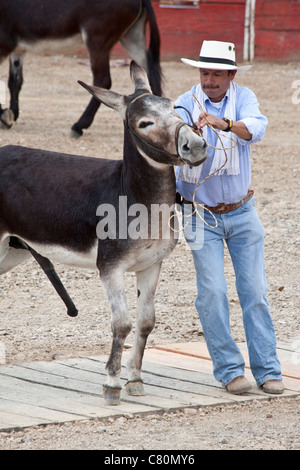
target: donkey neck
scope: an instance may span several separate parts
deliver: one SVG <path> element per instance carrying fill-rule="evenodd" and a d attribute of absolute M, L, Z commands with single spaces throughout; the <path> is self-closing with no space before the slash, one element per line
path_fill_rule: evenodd
<path fill-rule="evenodd" d="M 152 164 L 138 151 L 128 130 L 125 125 L 124 134 L 124 147 L 122 181 L 124 192 L 134 201 L 143 202 L 146 206 L 155 203 L 167 203 L 171 205 L 175 203 L 176 185 L 174 170 L 173 166 L 169 165 L 160 165 L 155 162 Z"/>

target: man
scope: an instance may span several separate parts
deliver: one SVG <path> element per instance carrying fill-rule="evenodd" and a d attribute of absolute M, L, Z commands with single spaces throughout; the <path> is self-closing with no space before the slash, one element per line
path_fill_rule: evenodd
<path fill-rule="evenodd" d="M 250 390 L 251 385 L 244 375 L 244 361 L 240 351 L 231 335 L 229 321 L 229 307 L 224 269 L 224 242 L 226 242 L 235 270 L 237 291 L 242 309 L 251 370 L 257 384 L 267 393 L 279 394 L 284 391 L 280 364 L 277 356 L 275 333 L 266 295 L 267 289 L 264 264 L 264 231 L 254 206 L 254 196 L 251 190 L 250 145 L 262 139 L 266 131 L 267 119 L 260 112 L 255 94 L 247 88 L 236 85 L 233 81 L 237 72 L 249 69 L 249 66 L 237 67 L 234 44 L 216 41 L 204 41 L 197 61 L 182 58 L 183 63 L 200 68 L 200 83 L 179 97 L 175 104 L 178 112 L 187 123 L 194 121 L 208 143 L 208 158 L 201 167 L 191 168 L 186 165 L 177 168 L 177 190 L 182 197 L 183 212 L 194 202 L 205 205 L 204 216 L 205 222 L 202 226 L 204 233 L 203 243 L 194 246 L 191 241 L 187 240 L 191 247 L 196 271 L 198 296 L 195 304 L 199 315 L 208 349 L 213 362 L 214 376 L 231 393 L 240 394 Z M 227 161 L 221 142 L 210 125 L 219 132 L 226 151 Z M 194 227 L 197 216 L 194 212 L 192 218 Z M 210 174 L 214 174 L 200 185 Z"/>

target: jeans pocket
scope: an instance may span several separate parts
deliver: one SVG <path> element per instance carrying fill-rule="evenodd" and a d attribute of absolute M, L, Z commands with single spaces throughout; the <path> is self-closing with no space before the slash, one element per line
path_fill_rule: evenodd
<path fill-rule="evenodd" d="M 247 203 L 242 204 L 242 206 L 240 208 L 242 211 L 247 212 L 251 211 L 254 207 L 255 199 L 254 201 L 254 196 L 252 196 L 251 199 L 246 202 Z"/>
<path fill-rule="evenodd" d="M 197 215 L 195 212 L 195 207 L 191 204 L 184 204 L 183 209 L 182 225 L 183 225 L 185 239 L 191 250 L 197 250 L 202 248 L 204 243 L 204 211 L 201 207 L 197 209 Z"/>

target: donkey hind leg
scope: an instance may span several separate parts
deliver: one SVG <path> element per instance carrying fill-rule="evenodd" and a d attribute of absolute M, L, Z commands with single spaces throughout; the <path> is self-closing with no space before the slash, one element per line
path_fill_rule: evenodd
<path fill-rule="evenodd" d="M 18 118 L 19 114 L 19 95 L 23 82 L 23 64 L 24 54 L 15 52 L 10 55 L 9 60 L 10 65 L 9 72 L 9 76 L 8 85 L 10 93 L 11 100 L 10 101 L 10 109 L 13 113 L 15 122 Z"/>
<path fill-rule="evenodd" d="M 143 382 L 141 376 L 141 370 L 144 351 L 148 337 L 155 325 L 155 320 L 154 297 L 161 267 L 161 263 L 159 263 L 137 273 L 137 295 L 138 293 L 137 305 L 138 313 L 133 347 L 127 365 L 128 380 L 125 386 L 125 388 L 128 394 L 137 396 L 146 394 L 144 393 Z"/>
<path fill-rule="evenodd" d="M 10 238 L 8 237 L 1 242 L 0 247 L 0 274 L 3 274 L 9 271 L 22 262 L 31 257 L 30 252 L 29 254 L 28 250 L 12 248 L 9 244 Z"/>
<path fill-rule="evenodd" d="M 120 42 L 123 47 L 127 52 L 132 59 L 134 60 L 148 72 L 147 53 L 147 46 L 145 32 L 146 13 L 142 13 L 141 15 L 130 28 L 126 32 L 121 38 Z"/>
<path fill-rule="evenodd" d="M 111 405 L 118 405 L 120 402 L 120 395 L 121 391 L 120 380 L 122 354 L 125 341 L 127 336 L 131 330 L 132 324 L 131 318 L 129 314 L 126 299 L 124 285 L 123 272 L 118 272 L 114 271 L 107 275 L 101 277 L 111 309 L 112 316 L 111 319 L 111 324 L 113 336 L 112 346 L 110 356 L 106 365 L 107 377 L 106 383 L 103 387 L 103 392 L 106 402 Z"/>
<path fill-rule="evenodd" d="M 159 57 L 160 55 L 160 42 L 159 31 L 155 32 L 157 27 L 152 26 L 153 30 L 150 34 L 150 42 L 147 50 L 146 24 L 147 20 L 147 13 L 144 11 L 131 27 L 131 28 L 127 30 L 120 40 L 120 42 L 129 55 L 134 60 L 147 71 L 149 81 L 153 94 L 158 96 L 162 96 L 162 84 L 161 86 L 162 76 Z"/>

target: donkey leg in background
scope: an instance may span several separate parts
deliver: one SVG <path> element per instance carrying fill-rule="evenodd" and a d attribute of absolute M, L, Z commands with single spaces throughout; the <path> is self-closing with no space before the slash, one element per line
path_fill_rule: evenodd
<path fill-rule="evenodd" d="M 146 15 L 147 14 L 143 13 L 139 18 L 123 36 L 121 37 L 120 42 L 131 58 L 137 62 L 141 66 L 145 69 L 149 75 L 147 59 L 147 45 L 146 41 L 145 30 Z"/>
<path fill-rule="evenodd" d="M 5 236 L 0 243 L 0 275 L 5 273 L 9 271 L 15 267 L 19 264 L 26 260 L 31 256 L 28 250 L 20 249 L 20 247 L 15 248 L 14 244 L 11 244 L 11 237 Z"/>
<path fill-rule="evenodd" d="M 10 93 L 10 109 L 13 113 L 15 122 L 18 118 L 19 114 L 19 95 L 23 82 L 23 64 L 24 54 L 15 52 L 10 55 L 9 60 L 10 67 L 9 70 L 9 76 L 8 85 Z"/>
<path fill-rule="evenodd" d="M 138 293 L 137 306 L 138 312 L 136 330 L 133 346 L 129 360 L 127 364 L 128 380 L 125 386 L 125 388 L 128 394 L 137 396 L 146 394 L 144 393 L 143 382 L 141 376 L 141 370 L 143 357 L 147 339 L 155 325 L 155 317 L 154 298 L 161 267 L 161 263 L 158 263 L 142 271 L 136 273 L 137 277 L 137 295 Z"/>
<path fill-rule="evenodd" d="M 106 365 L 107 377 L 107 381 L 103 388 L 104 397 L 107 403 L 111 405 L 118 405 L 120 401 L 121 386 L 120 383 L 121 361 L 124 344 L 127 336 L 131 330 L 132 324 L 127 305 L 124 286 L 123 272 L 115 270 L 106 275 L 101 275 L 101 277 L 111 309 L 111 325 L 113 337 L 111 352 L 110 356 Z"/>
<path fill-rule="evenodd" d="M 160 40 L 159 31 L 156 24 L 155 17 L 154 18 L 150 12 L 150 19 L 147 15 L 146 9 L 140 13 L 139 17 L 120 39 L 120 42 L 131 58 L 146 70 L 153 94 L 160 96 L 162 95 L 162 76 L 160 62 Z M 148 50 L 147 47 L 146 27 L 148 19 L 151 22 L 149 23 L 150 29 L 150 40 Z"/>
<path fill-rule="evenodd" d="M 10 109 L 6 108 L 7 109 L 2 109 L 1 103 L 0 106 L 0 127 L 3 129 L 10 129 L 14 122 L 14 114 Z"/>
<path fill-rule="evenodd" d="M 107 45 L 103 45 L 101 41 L 98 43 L 95 39 L 91 43 L 87 38 L 86 43 L 91 63 L 91 68 L 93 76 L 93 85 L 108 89 L 111 87 L 111 81 L 109 61 L 109 54 L 110 50 L 105 53 Z M 99 100 L 93 97 L 90 101 L 87 107 L 77 122 L 72 127 L 71 137 L 78 138 L 83 134 L 83 129 L 87 129 L 92 123 L 96 113 L 101 103 Z"/>

